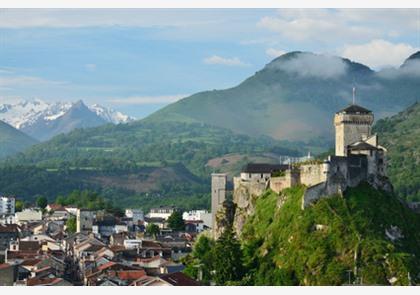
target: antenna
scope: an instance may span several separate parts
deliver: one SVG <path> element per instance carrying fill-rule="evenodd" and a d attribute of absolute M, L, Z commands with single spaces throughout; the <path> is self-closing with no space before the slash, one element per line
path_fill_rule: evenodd
<path fill-rule="evenodd" d="M 353 105 L 355 105 L 355 95 L 356 89 L 354 86 L 352 90 L 353 90 Z"/>

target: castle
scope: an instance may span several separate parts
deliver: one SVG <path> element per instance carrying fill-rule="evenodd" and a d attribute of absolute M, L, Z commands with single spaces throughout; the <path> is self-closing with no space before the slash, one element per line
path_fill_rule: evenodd
<path fill-rule="evenodd" d="M 331 155 L 323 161 L 310 160 L 305 162 L 289 165 L 253 164 L 249 164 L 244 168 L 239 176 L 233 178 L 234 188 L 233 200 L 239 211 L 248 211 L 250 200 L 260 195 L 268 188 L 278 193 L 284 189 L 301 184 L 307 187 L 302 200 L 302 210 L 321 198 L 341 193 L 348 187 L 354 187 L 364 180 L 377 188 L 388 191 L 392 191 L 392 187 L 386 176 L 386 149 L 378 144 L 378 134 L 372 134 L 372 126 L 374 119 L 373 112 L 355 104 L 351 105 L 337 112 L 334 117 L 335 135 L 335 155 Z M 220 209 L 225 198 L 227 174 L 212 174 L 212 205 L 213 219 L 216 220 L 216 212 Z M 213 230 L 217 227 L 215 220 Z M 241 224 L 240 220 L 235 222 Z"/>

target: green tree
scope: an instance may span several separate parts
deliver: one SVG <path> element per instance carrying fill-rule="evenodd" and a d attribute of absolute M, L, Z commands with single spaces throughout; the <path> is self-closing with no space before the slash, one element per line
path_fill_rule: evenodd
<path fill-rule="evenodd" d="M 232 284 L 239 281 L 243 278 L 245 272 L 243 264 L 243 256 L 240 244 L 234 235 L 232 228 L 228 226 L 224 231 L 220 237 L 216 242 L 214 249 L 213 259 L 214 269 L 214 280 L 217 285 L 221 285 Z"/>
<path fill-rule="evenodd" d="M 39 196 L 38 198 L 37 196 L 36 202 L 37 206 L 41 208 L 42 209 L 46 209 L 44 208 L 48 205 L 48 201 L 47 198 L 43 196 Z"/>
<path fill-rule="evenodd" d="M 22 211 L 24 207 L 24 202 L 20 200 L 16 200 L 15 205 L 15 211 L 18 212 Z"/>
<path fill-rule="evenodd" d="M 215 241 L 207 236 L 203 234 L 198 236 L 197 240 L 194 245 L 192 253 L 185 260 L 186 267 L 184 271 L 186 274 L 193 278 L 199 279 L 206 283 L 210 282 L 211 278 L 211 272 L 213 269 L 213 258 L 214 254 L 213 249 L 215 245 Z M 201 278 L 200 278 L 199 271 L 201 271 Z"/>
<path fill-rule="evenodd" d="M 185 229 L 185 225 L 184 221 L 182 217 L 182 214 L 179 210 L 175 211 L 169 216 L 168 221 L 168 226 L 173 230 L 177 231 L 181 231 Z"/>
<path fill-rule="evenodd" d="M 66 203 L 66 199 L 65 197 L 60 195 L 60 196 L 57 197 L 55 201 L 55 203 L 60 205 L 63 206 L 67 205 Z"/>
<path fill-rule="evenodd" d="M 72 216 L 67 220 L 66 225 L 67 231 L 70 233 L 75 233 L 77 229 L 76 218 L 75 216 Z"/>
<path fill-rule="evenodd" d="M 160 232 L 159 226 L 155 224 L 151 223 L 149 223 L 146 228 L 146 233 L 152 236 L 156 237 Z"/>

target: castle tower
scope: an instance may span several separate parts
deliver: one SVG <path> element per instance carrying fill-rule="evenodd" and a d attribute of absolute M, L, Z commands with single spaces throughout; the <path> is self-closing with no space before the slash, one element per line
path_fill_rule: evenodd
<path fill-rule="evenodd" d="M 215 230 L 217 225 L 216 220 L 216 214 L 218 210 L 222 207 L 226 197 L 227 179 L 227 174 L 221 173 L 212 173 L 211 188 L 212 191 L 211 196 L 211 205 L 212 221 L 212 225 L 213 233 Z"/>
<path fill-rule="evenodd" d="M 347 149 L 348 145 L 352 144 L 358 141 L 366 140 L 367 138 L 371 136 L 371 132 L 372 126 L 374 119 L 373 113 L 369 110 L 355 104 L 353 104 L 341 110 L 336 113 L 334 118 L 335 132 L 335 152 L 336 156 L 347 156 Z"/>

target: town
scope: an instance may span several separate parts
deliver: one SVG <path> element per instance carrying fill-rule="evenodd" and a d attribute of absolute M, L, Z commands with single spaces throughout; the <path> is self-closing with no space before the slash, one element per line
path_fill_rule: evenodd
<path fill-rule="evenodd" d="M 197 286 L 201 283 L 181 273 L 185 266 L 179 261 L 191 251 L 192 244 L 197 235 L 211 226 L 211 214 L 204 210 L 181 212 L 173 207 L 163 207 L 153 208 L 145 215 L 141 209 L 126 209 L 124 216 L 118 217 L 101 210 L 97 211 L 56 204 L 48 204 L 45 208 L 35 207 L 16 212 L 16 198 L 3 196 L 0 199 L 0 286 L 70 286 L 74 285 L 99 286 Z"/>

